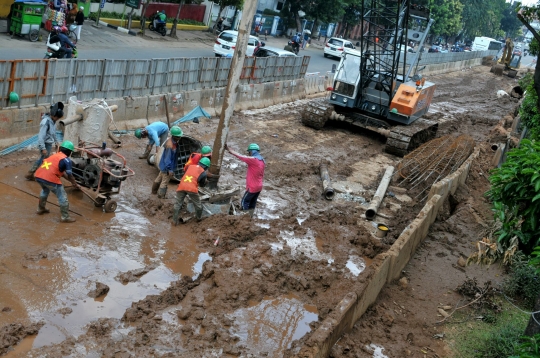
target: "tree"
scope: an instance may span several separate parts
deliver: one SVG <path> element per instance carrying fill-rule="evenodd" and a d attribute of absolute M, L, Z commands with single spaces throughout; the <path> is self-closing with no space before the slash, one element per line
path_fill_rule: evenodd
<path fill-rule="evenodd" d="M 343 23 L 345 29 L 343 33 L 344 37 L 348 37 L 348 35 L 351 29 L 362 21 L 363 14 L 361 13 L 362 7 L 361 0 L 345 0 L 344 14 L 341 22 Z"/>
<path fill-rule="evenodd" d="M 481 36 L 496 37 L 499 32 L 501 25 L 501 21 L 506 4 L 505 0 L 462 0 L 464 6 L 462 14 L 464 33 L 469 37 Z"/>
<path fill-rule="evenodd" d="M 501 20 L 501 29 L 505 32 L 507 36 L 514 38 L 518 35 L 522 24 L 517 17 L 517 13 L 516 9 L 518 4 L 507 3 L 503 11 L 503 17 Z"/>
<path fill-rule="evenodd" d="M 435 20 L 431 28 L 431 33 L 437 36 L 441 35 L 446 37 L 458 35 L 462 27 L 462 18 L 463 4 L 458 0 L 429 0 L 427 6 L 431 11 L 430 16 Z"/>
<path fill-rule="evenodd" d="M 219 8 L 218 17 L 221 16 L 222 11 L 224 7 L 230 6 L 235 7 L 235 8 L 240 10 L 243 8 L 244 0 L 219 0 L 214 3 L 218 4 Z"/>
<path fill-rule="evenodd" d="M 537 57 L 534 76 L 533 85 L 537 95 L 537 109 L 540 109 L 540 65 L 539 61 L 540 53 L 539 49 L 538 44 L 540 44 L 540 35 L 530 24 L 534 19 L 538 19 L 540 14 L 540 2 L 534 6 L 519 6 L 516 8 L 517 12 L 517 17 L 520 21 L 532 34 L 536 42 L 535 46 L 530 46 L 530 53 Z"/>
<path fill-rule="evenodd" d="M 345 11 L 345 4 L 343 0 L 336 0 L 332 1 L 324 0 L 314 0 L 311 4 L 308 9 L 307 14 L 308 17 L 314 20 L 313 28 L 316 29 L 319 22 L 327 23 L 331 23 L 337 21 L 342 18 Z"/>
<path fill-rule="evenodd" d="M 170 37 L 175 38 L 177 38 L 176 32 L 177 30 L 177 26 L 181 10 L 185 1 L 186 0 L 181 0 L 178 8 L 177 13 L 173 22 L 170 34 Z"/>

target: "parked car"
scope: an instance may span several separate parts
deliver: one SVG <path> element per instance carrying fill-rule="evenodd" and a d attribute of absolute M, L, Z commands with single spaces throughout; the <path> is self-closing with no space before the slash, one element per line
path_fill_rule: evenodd
<path fill-rule="evenodd" d="M 230 30 L 226 30 L 219 34 L 214 45 L 214 52 L 216 57 L 225 57 L 229 55 L 232 56 L 234 53 L 238 35 L 237 31 Z M 263 46 L 262 42 L 256 37 L 250 35 L 246 52 L 246 56 L 252 56 L 255 48 L 259 46 Z"/>
<path fill-rule="evenodd" d="M 521 49 L 515 49 L 513 52 L 513 54 L 517 56 L 521 56 L 522 54 L 522 53 Z"/>
<path fill-rule="evenodd" d="M 331 37 L 327 42 L 324 49 L 324 57 L 334 57 L 341 58 L 343 52 L 345 48 L 355 49 L 354 45 L 349 41 L 341 38 Z"/>
<path fill-rule="evenodd" d="M 294 53 L 281 49 L 273 47 L 268 47 L 264 46 L 266 47 L 260 47 L 254 54 L 255 57 L 297 57 Z"/>
<path fill-rule="evenodd" d="M 441 52 L 442 48 L 442 47 L 437 45 L 433 45 L 429 48 L 428 52 L 431 53 L 437 53 Z"/>

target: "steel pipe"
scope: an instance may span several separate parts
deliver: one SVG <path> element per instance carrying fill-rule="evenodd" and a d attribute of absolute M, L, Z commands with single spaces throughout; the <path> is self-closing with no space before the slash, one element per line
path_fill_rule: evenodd
<path fill-rule="evenodd" d="M 83 120 L 83 116 L 80 114 L 78 114 L 74 116 L 60 121 L 59 122 L 61 126 L 65 126 Z"/>
<path fill-rule="evenodd" d="M 121 145 L 121 141 L 112 133 L 113 132 L 109 130 L 108 133 L 108 137 L 113 141 L 114 145 L 120 146 Z"/>
<path fill-rule="evenodd" d="M 322 163 L 320 165 L 320 176 L 323 182 L 323 193 L 326 199 L 328 200 L 332 200 L 335 194 L 334 190 L 331 186 L 331 182 L 329 177 L 327 165 Z"/>
<path fill-rule="evenodd" d="M 377 214 L 377 211 L 383 199 L 391 179 L 394 171 L 394 166 L 388 166 L 382 179 L 372 200 L 371 201 L 369 206 L 365 214 L 367 220 L 373 220 Z"/>

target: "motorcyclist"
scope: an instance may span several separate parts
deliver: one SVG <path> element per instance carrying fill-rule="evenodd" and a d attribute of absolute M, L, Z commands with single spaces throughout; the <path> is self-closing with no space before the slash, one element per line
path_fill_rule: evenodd
<path fill-rule="evenodd" d="M 302 40 L 301 33 L 296 33 L 291 39 L 291 44 L 294 53 L 298 54 Z"/>
<path fill-rule="evenodd" d="M 157 30 L 159 26 L 165 26 L 166 21 L 166 17 L 165 10 L 160 11 L 159 10 L 154 18 L 154 28 Z"/>
<path fill-rule="evenodd" d="M 218 31 L 222 31 L 223 29 L 223 27 L 224 17 L 220 17 L 216 24 L 216 29 L 217 27 Z"/>
<path fill-rule="evenodd" d="M 63 26 L 62 27 L 56 26 L 52 29 L 56 34 L 58 37 L 61 44 L 61 48 L 65 53 L 65 58 L 72 58 L 73 50 L 71 49 L 76 49 L 76 46 L 71 42 L 69 38 L 65 33 L 69 32 L 68 31 L 67 27 Z"/>

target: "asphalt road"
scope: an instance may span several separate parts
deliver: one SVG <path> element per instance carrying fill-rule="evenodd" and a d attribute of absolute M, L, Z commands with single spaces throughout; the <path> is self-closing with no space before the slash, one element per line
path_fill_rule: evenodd
<path fill-rule="evenodd" d="M 212 39 L 205 34 L 184 33 L 185 38 L 180 41 L 169 41 L 160 37 L 152 39 L 132 36 L 107 28 L 96 29 L 89 25 L 84 25 L 82 32 L 82 38 L 77 45 L 79 59 L 141 59 L 164 58 L 193 57 L 214 57 Z M 5 34 L 0 34 L 0 60 L 29 59 L 42 59 L 46 51 L 46 31 L 42 30 L 43 38 L 41 42 L 32 43 L 26 38 L 16 36 L 11 38 Z M 301 51 L 300 55 L 311 57 L 307 72 L 318 72 L 323 73 L 331 70 L 333 64 L 338 64 L 338 60 L 323 58 L 323 49 L 309 48 Z M 282 47 L 286 44 L 286 39 L 269 38 L 266 42 L 268 46 Z"/>

